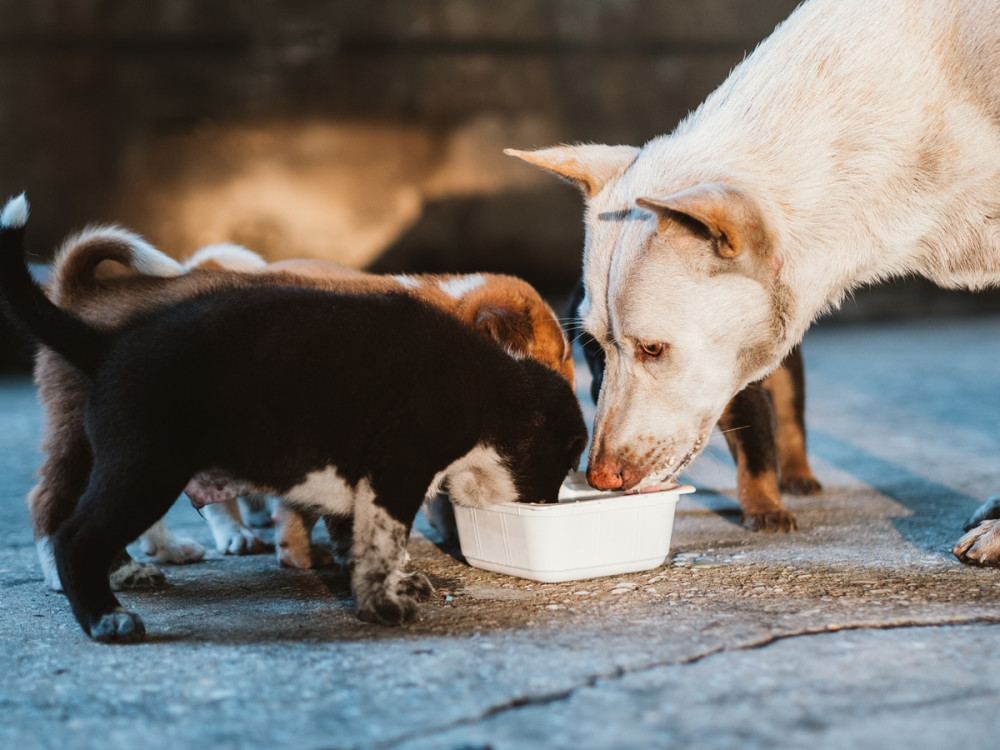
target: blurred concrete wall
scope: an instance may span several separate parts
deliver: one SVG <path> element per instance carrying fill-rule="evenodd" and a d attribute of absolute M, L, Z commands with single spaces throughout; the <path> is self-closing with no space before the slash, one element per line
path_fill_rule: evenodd
<path fill-rule="evenodd" d="M 42 252 L 79 225 L 96 220 L 124 223 L 173 255 L 185 255 L 207 242 L 240 241 L 272 258 L 321 255 L 354 265 L 413 270 L 499 268 L 519 272 L 542 285 L 565 285 L 580 261 L 580 202 L 572 189 L 501 154 L 500 149 L 579 141 L 638 143 L 672 128 L 796 5 L 795 0 L 354 0 L 143 0 L 1 0 L 0 5 L 0 191 L 28 190 L 34 204 L 33 243 Z"/>
<path fill-rule="evenodd" d="M 269 257 L 316 256 L 384 271 L 494 270 L 518 273 L 552 294 L 566 291 L 578 272 L 582 237 L 580 199 L 572 188 L 500 153 L 502 148 L 584 141 L 639 144 L 674 127 L 798 2 L 786 0 L 0 0 L 0 194 L 27 189 L 34 208 L 29 243 L 43 259 L 69 232 L 93 222 L 116 222 L 135 230 L 172 255 L 183 256 L 210 242 L 239 241 Z"/>

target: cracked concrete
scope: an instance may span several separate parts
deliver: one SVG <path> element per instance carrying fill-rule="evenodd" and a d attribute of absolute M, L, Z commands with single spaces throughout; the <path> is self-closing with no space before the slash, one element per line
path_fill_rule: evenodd
<path fill-rule="evenodd" d="M 997 363 L 1000 359 L 999 318 L 819 328 L 806 339 L 810 454 L 825 491 L 814 498 L 785 498 L 801 528 L 790 535 L 755 535 L 739 527 L 733 467 L 718 436 L 686 475 L 700 490 L 678 506 L 670 564 L 644 573 L 557 584 L 532 582 L 468 568 L 451 549 L 442 549 L 422 518 L 410 542 L 413 566 L 429 575 L 437 590 L 418 624 L 402 631 L 362 624 L 354 617 L 346 579 L 338 570 L 279 570 L 271 554 L 236 558 L 210 553 L 202 564 L 166 568 L 169 588 L 121 595 L 145 620 L 151 638 L 135 648 L 101 646 L 84 640 L 62 596 L 44 589 L 23 501 L 36 466 L 39 417 L 30 380 L 17 376 L 0 381 L 0 599 L 0 747 L 174 747 L 415 748 L 924 747 L 995 744 L 1000 732 L 1000 570 L 963 567 L 949 553 L 966 517 L 986 497 L 1000 490 Z M 167 517 L 174 530 L 211 545 L 209 529 L 187 504 L 179 502 Z"/>

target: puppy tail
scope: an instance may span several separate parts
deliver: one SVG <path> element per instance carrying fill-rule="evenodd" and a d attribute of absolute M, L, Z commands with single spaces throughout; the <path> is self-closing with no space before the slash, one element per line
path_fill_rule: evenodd
<path fill-rule="evenodd" d="M 118 274 L 130 272 L 150 276 L 165 278 L 180 276 L 187 271 L 181 264 L 158 250 L 136 234 L 114 226 L 89 227 L 67 240 L 53 259 L 51 280 L 48 285 L 51 298 L 57 305 L 72 307 L 76 301 L 95 292 L 100 279 L 106 277 L 99 274 L 98 268 L 105 260 L 117 264 Z M 115 266 L 107 266 L 110 271 Z"/>
<path fill-rule="evenodd" d="M 24 235 L 29 209 L 27 200 L 23 193 L 8 201 L 0 214 L 0 301 L 11 320 L 31 337 L 49 346 L 90 377 L 94 377 L 110 342 L 109 335 L 56 306 L 46 295 L 32 276 L 24 257 Z"/>

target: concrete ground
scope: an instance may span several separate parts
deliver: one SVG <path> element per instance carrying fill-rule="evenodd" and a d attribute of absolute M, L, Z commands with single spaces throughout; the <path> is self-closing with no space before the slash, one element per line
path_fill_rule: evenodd
<path fill-rule="evenodd" d="M 46 590 L 37 564 L 24 501 L 38 463 L 39 410 L 28 378 L 6 378 L 0 389 L 0 747 L 21 748 L 393 748 L 773 748 L 777 747 L 926 748 L 996 745 L 1000 731 L 1000 570 L 963 567 L 949 553 L 967 515 L 1000 486 L 999 317 L 817 329 L 806 338 L 810 454 L 825 492 L 812 498 L 785 498 L 801 528 L 789 535 L 756 535 L 738 526 L 734 471 L 719 438 L 685 476 L 700 489 L 679 504 L 669 564 L 643 573 L 559 584 L 543 584 L 471 569 L 420 520 L 409 547 L 416 567 L 428 574 L 438 589 L 415 626 L 393 630 L 356 621 L 345 579 L 337 570 L 279 570 L 272 555 L 227 558 L 212 551 L 201 564 L 167 568 L 167 589 L 121 594 L 126 605 L 142 614 L 150 635 L 142 646 L 118 647 L 91 643 L 82 635 L 61 595 Z M 212 545 L 207 526 L 187 504 L 180 501 L 167 517 L 175 531 Z"/>

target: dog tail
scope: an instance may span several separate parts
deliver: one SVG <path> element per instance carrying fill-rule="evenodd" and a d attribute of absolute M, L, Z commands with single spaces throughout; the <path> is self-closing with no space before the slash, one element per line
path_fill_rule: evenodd
<path fill-rule="evenodd" d="M 267 266 L 267 262 L 258 254 L 240 245 L 229 243 L 219 243 L 206 246 L 196 252 L 184 262 L 184 269 L 225 270 L 247 272 L 255 272 Z"/>
<path fill-rule="evenodd" d="M 67 240 L 58 251 L 52 263 L 52 273 L 49 288 L 50 296 L 57 305 L 72 307 L 76 299 L 91 295 L 102 277 L 97 268 L 106 260 L 118 265 L 120 275 L 123 271 L 164 278 L 180 276 L 187 271 L 182 265 L 157 249 L 136 234 L 114 226 L 98 226 L 88 228 Z"/>
<path fill-rule="evenodd" d="M 94 377 L 110 344 L 110 335 L 56 306 L 33 278 L 24 258 L 24 233 L 29 209 L 26 197 L 22 194 L 9 200 L 0 213 L 0 299 L 12 321 L 30 336 L 50 347 L 90 377 Z"/>

